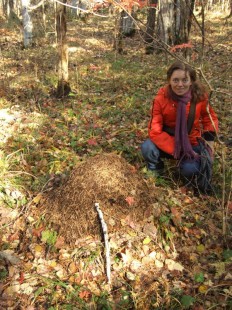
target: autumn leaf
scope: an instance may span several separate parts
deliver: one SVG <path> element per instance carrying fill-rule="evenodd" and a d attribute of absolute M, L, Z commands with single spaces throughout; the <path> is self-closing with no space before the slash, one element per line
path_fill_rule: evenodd
<path fill-rule="evenodd" d="M 143 245 L 146 245 L 150 243 L 151 241 L 152 240 L 148 237 L 146 237 L 143 241 Z"/>
<path fill-rule="evenodd" d="M 19 240 L 19 236 L 18 232 L 15 232 L 15 233 L 9 236 L 8 239 L 10 241 Z"/>
<path fill-rule="evenodd" d="M 86 300 L 86 301 L 91 297 L 91 293 L 89 291 L 85 290 L 84 290 L 80 292 L 79 295 L 80 298 Z"/>
<path fill-rule="evenodd" d="M 55 247 L 58 249 L 62 249 L 65 244 L 65 240 L 64 237 L 60 236 L 59 237 L 58 236 L 56 240 Z"/>
<path fill-rule="evenodd" d="M 88 145 L 96 146 L 98 144 L 95 138 L 91 138 L 87 141 Z"/>
<path fill-rule="evenodd" d="M 129 197 L 125 198 L 126 201 L 130 206 L 134 204 L 134 197 L 127 196 Z"/>
<path fill-rule="evenodd" d="M 32 234 L 37 237 L 41 237 L 41 234 L 42 232 L 45 228 L 42 226 L 38 228 L 34 228 L 32 231 Z"/>
<path fill-rule="evenodd" d="M 168 269 L 172 271 L 172 270 L 183 271 L 184 269 L 184 268 L 180 263 L 176 262 L 171 259 L 167 259 L 165 260 L 165 264 L 168 268 Z"/>
<path fill-rule="evenodd" d="M 204 294 L 207 292 L 208 288 L 208 286 L 204 285 L 200 285 L 198 288 L 199 293 Z"/>
<path fill-rule="evenodd" d="M 100 70 L 100 67 L 93 65 L 95 64 L 90 64 L 89 69 L 92 70 Z"/>
<path fill-rule="evenodd" d="M 22 272 L 20 272 L 20 276 L 18 280 L 21 285 L 24 281 L 25 279 L 24 273 Z"/>
<path fill-rule="evenodd" d="M 199 244 L 197 247 L 197 252 L 202 253 L 205 251 L 205 246 L 203 244 Z"/>
<path fill-rule="evenodd" d="M 173 207 L 171 208 L 172 218 L 172 219 L 175 225 L 177 226 L 181 224 L 181 214 L 177 208 Z"/>

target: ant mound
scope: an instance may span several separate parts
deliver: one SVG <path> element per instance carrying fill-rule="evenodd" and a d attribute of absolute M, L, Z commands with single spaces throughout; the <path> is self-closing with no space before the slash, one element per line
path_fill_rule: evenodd
<path fill-rule="evenodd" d="M 132 225 L 144 220 L 147 216 L 148 210 L 152 210 L 152 205 L 156 201 L 154 187 L 149 186 L 135 168 L 124 159 L 116 154 L 100 154 L 88 159 L 83 163 L 74 168 L 74 169 L 64 184 L 46 193 L 43 200 L 42 208 L 45 213 L 46 218 L 54 227 L 58 228 L 59 234 L 65 238 L 66 242 L 74 243 L 77 239 L 85 237 L 89 235 L 101 235 L 101 226 L 95 204 L 98 203 L 102 211 L 109 233 L 123 228 L 124 224 Z"/>

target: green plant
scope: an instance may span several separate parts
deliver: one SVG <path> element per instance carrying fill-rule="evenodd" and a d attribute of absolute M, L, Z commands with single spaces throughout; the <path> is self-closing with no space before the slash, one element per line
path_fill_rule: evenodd
<path fill-rule="evenodd" d="M 189 295 L 183 295 L 180 300 L 181 304 L 184 308 L 184 309 L 188 309 L 194 304 L 195 300 L 196 299 Z"/>
<path fill-rule="evenodd" d="M 225 250 L 224 250 L 222 254 L 224 261 L 232 261 L 232 250 L 231 249 L 227 249 Z"/>
<path fill-rule="evenodd" d="M 42 232 L 42 241 L 46 243 L 50 246 L 54 246 L 56 242 L 57 238 L 57 232 L 52 230 L 46 230 Z"/>
<path fill-rule="evenodd" d="M 3 281 L 7 278 L 8 274 L 8 272 L 5 267 L 1 267 L 0 272 L 0 280 Z"/>
<path fill-rule="evenodd" d="M 201 271 L 201 273 L 198 273 L 194 275 L 194 278 L 195 282 L 199 283 L 203 283 L 204 281 L 204 275 Z"/>

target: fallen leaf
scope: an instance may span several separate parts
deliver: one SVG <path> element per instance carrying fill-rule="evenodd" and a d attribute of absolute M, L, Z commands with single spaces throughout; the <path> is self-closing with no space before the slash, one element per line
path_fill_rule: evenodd
<path fill-rule="evenodd" d="M 87 300 L 91 297 L 91 293 L 89 291 L 85 290 L 84 290 L 79 293 L 79 297 L 82 299 Z"/>
<path fill-rule="evenodd" d="M 164 265 L 162 261 L 161 263 L 161 261 L 156 259 L 155 262 L 155 266 L 158 268 L 162 268 Z"/>
<path fill-rule="evenodd" d="M 143 228 L 143 231 L 145 235 L 149 236 L 154 239 L 156 239 L 157 235 L 157 230 L 156 226 L 152 223 L 146 223 Z"/>
<path fill-rule="evenodd" d="M 33 229 L 32 232 L 33 235 L 37 237 L 41 237 L 41 234 L 42 232 L 45 228 L 43 226 L 36 229 Z"/>
<path fill-rule="evenodd" d="M 165 261 L 165 265 L 167 266 L 170 271 L 175 270 L 179 271 L 183 271 L 184 269 L 184 268 L 180 263 L 176 262 L 171 259 L 166 259 Z"/>
<path fill-rule="evenodd" d="M 133 260 L 132 261 L 129 268 L 131 268 L 129 269 L 133 272 L 139 271 L 137 270 L 141 268 L 141 262 L 138 260 L 135 259 Z"/>
<path fill-rule="evenodd" d="M 177 226 L 181 224 L 181 214 L 178 210 L 177 208 L 173 207 L 171 208 L 172 218 L 174 225 L 175 225 Z"/>
<path fill-rule="evenodd" d="M 151 238 L 150 237 L 146 237 L 143 241 L 143 244 L 146 245 L 150 243 L 151 242 Z"/>
<path fill-rule="evenodd" d="M 33 202 L 36 204 L 38 204 L 43 196 L 42 195 L 41 193 L 39 194 L 35 197 L 34 196 Z"/>
<path fill-rule="evenodd" d="M 23 272 L 20 272 L 20 276 L 18 280 L 21 285 L 23 283 L 25 279 L 24 274 Z"/>
<path fill-rule="evenodd" d="M 96 146 L 98 144 L 96 139 L 95 138 L 91 138 L 87 141 L 88 145 Z"/>
<path fill-rule="evenodd" d="M 60 236 L 58 236 L 56 240 L 55 247 L 58 249 L 64 248 L 62 247 L 65 245 L 65 241 L 64 237 Z"/>
<path fill-rule="evenodd" d="M 133 237 L 137 236 L 137 233 L 135 231 L 131 230 L 129 230 L 128 233 L 131 237 Z"/>
<path fill-rule="evenodd" d="M 130 197 L 128 197 L 125 199 L 126 201 L 130 206 L 134 204 L 134 198 L 129 196 Z"/>
<path fill-rule="evenodd" d="M 197 249 L 197 252 L 202 253 L 205 251 L 205 246 L 203 244 L 199 244 L 201 245 L 198 245 L 196 249 Z"/>
<path fill-rule="evenodd" d="M 34 249 L 35 251 L 36 252 L 41 253 L 43 251 L 43 247 L 40 245 L 36 245 Z"/>
<path fill-rule="evenodd" d="M 125 253 L 121 253 L 122 259 L 125 264 L 129 264 L 132 260 L 133 259 L 132 254 L 127 248 L 125 251 Z"/>
<path fill-rule="evenodd" d="M 206 285 L 200 285 L 198 288 L 198 292 L 202 294 L 205 294 L 207 292 L 208 288 Z"/>
<path fill-rule="evenodd" d="M 9 242 L 10 241 L 19 240 L 19 236 L 18 232 L 17 232 L 13 234 L 8 237 Z"/>

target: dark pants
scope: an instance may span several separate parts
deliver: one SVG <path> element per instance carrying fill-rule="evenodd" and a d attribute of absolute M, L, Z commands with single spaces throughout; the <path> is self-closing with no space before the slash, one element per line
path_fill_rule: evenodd
<path fill-rule="evenodd" d="M 161 158 L 168 158 L 170 159 L 174 157 L 166 153 L 161 150 L 149 139 L 146 140 L 146 141 L 142 143 L 141 148 L 142 154 L 147 164 L 148 169 L 151 170 L 156 171 L 158 172 L 164 168 L 164 164 Z M 182 160 L 179 165 L 180 172 L 183 177 L 190 179 L 195 175 L 199 175 L 200 165 L 200 160 Z M 193 150 L 197 153 L 199 154 L 200 152 L 199 146 L 193 146 Z"/>

